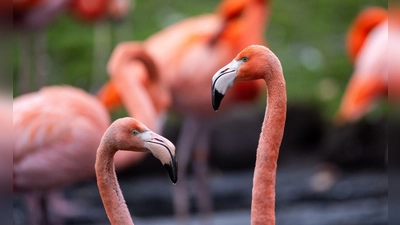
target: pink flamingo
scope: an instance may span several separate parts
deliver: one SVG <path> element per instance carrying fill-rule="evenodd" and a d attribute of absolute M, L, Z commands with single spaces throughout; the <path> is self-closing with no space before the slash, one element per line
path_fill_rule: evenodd
<path fill-rule="evenodd" d="M 43 200 L 44 195 L 60 188 L 94 177 L 95 152 L 104 132 L 110 124 L 110 119 L 106 108 L 93 96 L 77 88 L 66 86 L 43 87 L 40 91 L 22 95 L 14 99 L 13 106 L 13 128 L 14 132 L 13 163 L 13 179 L 14 193 L 27 193 L 27 203 L 36 204 L 34 196 L 40 195 Z M 31 223 L 38 225 L 40 220 L 47 222 L 46 214 L 37 218 L 30 218 Z M 28 206 L 28 210 L 33 210 L 29 215 L 36 215 L 37 209 Z M 41 212 L 46 213 L 47 209 Z"/>
<path fill-rule="evenodd" d="M 256 45 L 251 45 L 240 52 L 233 61 L 218 71 L 212 78 L 212 105 L 215 111 L 218 109 L 221 101 L 228 89 L 237 82 L 242 81 L 248 81 L 258 79 L 264 79 L 267 89 L 267 105 L 257 150 L 256 163 L 254 173 L 251 210 L 251 225 L 275 225 L 275 190 L 277 161 L 284 130 L 286 115 L 286 87 L 281 65 L 279 60 L 274 53 L 264 46 Z"/>
<path fill-rule="evenodd" d="M 113 158 L 114 154 L 119 150 L 143 152 L 151 152 L 167 169 L 173 183 L 177 183 L 177 165 L 175 155 L 175 146 L 167 139 L 151 131 L 143 124 L 132 118 L 127 117 L 114 121 L 107 130 L 101 140 L 100 145 L 97 151 L 95 167 L 98 187 L 106 212 L 111 224 L 122 224 L 126 225 L 133 224 L 133 222 L 118 183 L 116 175 Z"/>
<path fill-rule="evenodd" d="M 336 115 L 336 121 L 340 124 L 351 121 L 357 121 L 371 109 L 371 105 L 380 97 L 387 96 L 388 86 L 388 53 L 388 30 L 387 11 L 378 7 L 372 7 L 364 10 L 358 15 L 348 32 L 347 41 L 347 47 L 350 57 L 354 62 L 354 70 L 342 99 L 340 107 Z"/>

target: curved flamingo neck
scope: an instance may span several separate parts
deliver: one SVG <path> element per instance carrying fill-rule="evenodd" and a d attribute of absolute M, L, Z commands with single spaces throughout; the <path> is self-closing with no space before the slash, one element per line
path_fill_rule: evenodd
<path fill-rule="evenodd" d="M 286 115 L 286 87 L 285 82 L 281 68 L 276 67 L 271 70 L 274 74 L 265 77 L 267 88 L 267 106 L 260 136 L 257 152 L 253 183 L 251 215 L 251 225 L 275 225 L 275 190 L 277 163 L 281 141 L 283 137 Z M 278 60 L 279 67 L 281 66 Z"/>
<path fill-rule="evenodd" d="M 123 73 L 121 69 L 119 70 L 116 68 L 123 68 L 129 64 L 129 61 L 133 61 L 135 60 L 142 63 L 147 71 L 147 76 L 151 84 L 152 83 L 157 83 L 159 80 L 159 73 L 156 65 L 152 58 L 148 55 L 142 47 L 138 45 L 135 45 L 135 48 L 129 48 L 125 51 L 127 52 L 125 58 L 123 58 L 117 66 L 113 66 L 117 69 L 112 70 L 110 75 L 115 77 L 116 76 L 123 76 Z M 115 84 L 115 81 L 109 81 L 98 91 L 97 96 L 100 100 L 106 107 L 109 111 L 111 111 L 116 108 L 121 104 L 121 96 L 120 92 L 117 87 L 118 84 Z M 133 112 L 135 110 L 127 108 L 129 112 Z M 114 74 L 118 72 L 120 74 Z M 132 76 L 135 76 L 134 72 Z"/>
<path fill-rule="evenodd" d="M 107 89 L 102 89 L 98 96 L 103 103 L 110 107 L 117 105 L 117 103 L 122 102 L 129 115 L 138 119 L 148 127 L 151 129 L 157 129 L 158 125 L 155 121 L 159 114 L 164 110 L 164 106 L 161 106 L 161 101 L 165 97 L 160 97 L 155 88 L 159 83 L 159 72 L 155 63 L 141 45 L 135 44 L 128 46 L 123 50 L 123 55 L 121 52 L 120 60 L 114 60 L 114 66 L 110 69 L 111 84 L 104 86 Z M 147 74 L 148 80 L 143 81 L 142 72 Z M 137 69 L 142 65 L 144 70 Z"/>
<path fill-rule="evenodd" d="M 101 143 L 97 151 L 95 167 L 97 180 L 97 183 L 102 201 L 108 217 L 111 224 L 120 225 L 134 225 L 133 221 L 131 217 L 118 182 L 117 179 L 114 164 L 114 156 L 117 150 L 113 149 L 105 144 Z"/>
<path fill-rule="evenodd" d="M 265 44 L 264 37 L 264 32 L 269 15 L 270 1 L 268 0 L 251 0 L 253 1 L 248 1 L 241 7 L 244 7 L 243 11 L 240 16 L 236 17 L 228 18 L 227 19 L 224 29 L 219 35 L 221 36 L 220 38 L 230 43 L 234 47 L 233 51 L 235 54 L 239 52 L 250 44 Z"/>

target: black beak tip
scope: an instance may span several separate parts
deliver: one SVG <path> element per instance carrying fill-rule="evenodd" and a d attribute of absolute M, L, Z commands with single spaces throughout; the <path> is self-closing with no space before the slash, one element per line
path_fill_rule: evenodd
<path fill-rule="evenodd" d="M 177 182 L 178 177 L 177 176 L 177 166 L 175 162 L 173 164 L 175 165 L 168 164 L 164 164 L 164 166 L 167 170 L 171 180 L 174 183 L 172 184 L 176 184 Z"/>
<path fill-rule="evenodd" d="M 212 89 L 212 105 L 214 110 L 217 111 L 224 96 L 224 95 L 219 92 L 218 91 L 214 89 L 213 91 Z"/>

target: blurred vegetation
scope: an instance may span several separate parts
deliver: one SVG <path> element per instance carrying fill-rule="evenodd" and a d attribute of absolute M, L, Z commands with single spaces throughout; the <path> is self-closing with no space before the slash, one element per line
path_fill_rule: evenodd
<path fill-rule="evenodd" d="M 377 0 L 305 0 L 301 1 L 289 0 L 273 0 L 270 19 L 266 34 L 269 46 L 276 54 L 280 58 L 286 79 L 289 103 L 300 103 L 316 106 L 322 112 L 326 119 L 330 120 L 338 107 L 340 99 L 345 88 L 352 71 L 352 66 L 347 57 L 344 46 L 344 40 L 345 34 L 351 22 L 360 10 L 371 5 L 378 5 L 387 8 L 387 1 Z M 205 13 L 213 12 L 219 1 L 213 0 L 192 1 L 172 0 L 161 1 L 157 0 L 136 0 L 132 7 L 131 13 L 125 21 L 113 22 L 84 23 L 66 13 L 51 24 L 46 31 L 48 58 L 49 62 L 48 67 L 49 73 L 48 84 L 70 84 L 95 92 L 108 78 L 106 71 L 106 61 L 114 46 L 120 41 L 137 40 L 143 40 L 166 26 L 185 18 Z M 19 53 L 18 41 L 27 33 L 14 37 L 14 96 L 18 95 Z M 94 43 L 100 46 L 101 54 L 95 52 Z M 96 81 L 91 78 L 95 72 Z"/>

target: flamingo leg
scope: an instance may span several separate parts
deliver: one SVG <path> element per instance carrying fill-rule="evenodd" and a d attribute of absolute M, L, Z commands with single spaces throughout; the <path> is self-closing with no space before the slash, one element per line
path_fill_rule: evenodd
<path fill-rule="evenodd" d="M 83 203 L 78 200 L 72 200 L 68 199 L 64 196 L 64 192 L 59 190 L 55 190 L 48 193 L 48 205 L 52 208 L 49 212 L 55 215 L 56 219 L 57 219 L 61 222 L 62 218 L 70 218 L 83 216 L 88 212 Z"/>
<path fill-rule="evenodd" d="M 46 84 L 48 73 L 48 57 L 46 51 L 46 36 L 45 31 L 41 30 L 36 33 L 34 32 L 21 32 L 20 35 L 21 35 L 19 43 L 20 64 L 19 73 L 19 93 L 22 94 L 38 89 Z M 32 65 L 35 58 L 35 72 L 32 71 Z"/>
<path fill-rule="evenodd" d="M 189 163 L 192 153 L 193 145 L 195 141 L 196 137 L 199 132 L 199 127 L 197 122 L 194 118 L 186 117 L 183 122 L 179 137 L 177 144 L 177 159 L 179 163 L 178 177 L 179 181 L 173 188 L 173 193 L 174 209 L 178 224 L 184 225 L 189 223 L 189 203 L 188 190 L 187 171 Z"/>
<path fill-rule="evenodd" d="M 46 85 L 49 72 L 48 71 L 49 66 L 48 65 L 48 58 L 46 46 L 46 34 L 44 30 L 39 30 L 38 32 L 33 35 L 34 47 L 34 55 L 36 59 L 36 71 L 37 75 L 36 86 L 35 90 L 39 89 L 44 86 Z"/>
<path fill-rule="evenodd" d="M 198 126 L 200 126 L 200 130 L 194 150 L 193 157 L 193 167 L 196 185 L 196 190 L 195 194 L 198 202 L 200 218 L 203 225 L 207 225 L 211 224 L 211 219 L 213 208 L 212 200 L 211 195 L 209 191 L 209 181 L 208 177 L 209 161 L 210 131 L 210 127 L 208 121 L 203 121 L 199 120 Z"/>
<path fill-rule="evenodd" d="M 19 93 L 24 94 L 22 93 L 26 93 L 30 91 L 30 78 L 32 58 L 30 49 L 31 43 L 32 38 L 29 32 L 25 33 L 26 32 L 22 32 L 20 33 L 19 48 L 20 59 L 19 66 L 20 64 L 19 73 Z"/>
<path fill-rule="evenodd" d="M 94 25 L 93 46 L 92 69 L 92 78 L 91 76 L 92 89 L 96 89 L 103 83 L 108 79 L 104 65 L 106 65 L 108 60 L 109 54 L 111 51 L 111 31 L 112 33 L 110 22 L 106 21 L 107 22 L 99 22 Z"/>
<path fill-rule="evenodd" d="M 47 207 L 46 198 L 44 194 L 39 193 L 32 193 L 24 195 L 24 200 L 27 210 L 28 217 L 26 219 L 26 224 L 30 224 L 35 225 L 37 224 L 46 225 L 50 224 L 48 219 Z"/>
<path fill-rule="evenodd" d="M 198 204 L 201 224 L 211 224 L 212 203 L 208 187 L 208 168 L 210 135 L 209 122 L 195 117 L 185 117 L 178 141 L 178 150 L 177 155 L 179 162 L 179 169 L 178 173 L 179 181 L 174 188 L 174 207 L 177 218 L 179 224 L 189 224 L 189 198 L 187 173 L 189 162 L 193 161 L 193 169 L 194 173 L 196 190 L 195 195 Z"/>

